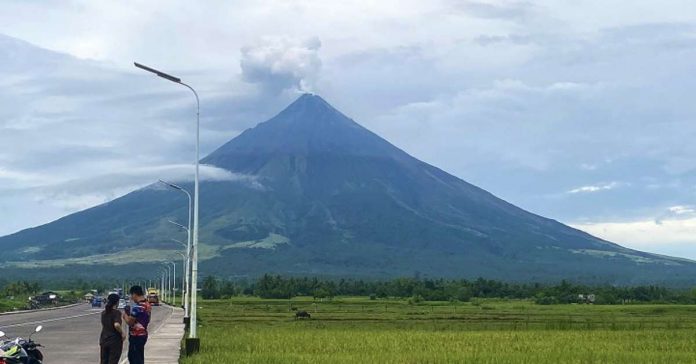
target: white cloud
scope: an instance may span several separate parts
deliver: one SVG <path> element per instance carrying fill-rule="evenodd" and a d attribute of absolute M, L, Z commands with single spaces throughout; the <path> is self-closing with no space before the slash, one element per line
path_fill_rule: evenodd
<path fill-rule="evenodd" d="M 571 223 L 572 226 L 604 239 L 618 243 L 631 248 L 670 255 L 679 255 L 696 260 L 696 242 L 693 238 L 696 234 L 696 206 L 686 205 L 676 205 L 665 208 L 663 213 L 657 218 L 639 218 L 630 220 L 585 222 Z"/>
<path fill-rule="evenodd" d="M 656 224 L 661 225 L 666 221 L 679 221 L 692 219 L 696 218 L 696 206 L 688 205 L 676 205 L 668 208 L 664 213 L 659 216 L 654 220 Z"/>
<path fill-rule="evenodd" d="M 583 186 L 572 189 L 567 192 L 571 194 L 584 193 L 589 193 L 602 191 L 606 191 L 614 189 L 621 185 L 617 182 L 610 182 L 612 183 L 593 185 Z"/>
<path fill-rule="evenodd" d="M 241 49 L 241 66 L 243 79 L 249 82 L 259 84 L 265 89 L 275 93 L 288 89 L 306 92 L 314 91 L 315 84 L 319 76 L 322 64 L 319 54 L 321 43 L 317 37 L 301 40 L 291 39 L 284 37 L 278 38 L 265 38 L 255 45 L 251 46 L 246 46 Z"/>
<path fill-rule="evenodd" d="M 678 206 L 673 206 L 668 208 L 668 211 L 678 216 L 681 215 L 691 215 L 696 214 L 696 209 L 694 206 L 676 205 Z"/>
<path fill-rule="evenodd" d="M 39 221 L 50 221 L 69 213 L 81 210 L 115 199 L 137 189 L 151 185 L 159 179 L 180 183 L 192 183 L 194 170 L 193 165 L 182 164 L 131 167 L 121 170 L 75 178 L 68 175 L 55 176 L 47 174 L 22 175 L 18 176 L 13 173 L 4 173 L 0 169 L 0 183 L 5 178 L 12 178 L 17 183 L 0 185 L 0 194 L 13 197 L 0 200 L 0 212 L 6 211 L 5 216 L 12 216 L 10 223 L 0 227 L 0 234 L 14 232 L 17 228 L 24 227 L 36 220 L 20 220 L 15 211 L 31 210 L 35 213 L 30 217 Z M 200 165 L 201 181 L 224 181 L 242 184 L 255 189 L 263 189 L 262 185 L 254 176 L 238 174 L 209 165 Z"/>
<path fill-rule="evenodd" d="M 128 188 L 136 188 L 153 182 L 162 179 L 177 182 L 189 182 L 193 181 L 194 168 L 193 165 L 183 164 L 175 164 L 171 165 L 162 165 L 142 166 L 120 170 L 92 176 L 75 180 L 66 180 L 46 186 L 54 190 L 70 191 L 76 193 L 88 191 L 91 192 L 117 188 L 124 186 L 128 186 Z M 200 177 L 202 181 L 237 181 L 253 179 L 252 176 L 241 175 L 210 165 L 200 165 Z"/>
<path fill-rule="evenodd" d="M 180 183 L 193 181 L 194 165 L 180 164 L 173 165 L 159 165 L 135 167 L 117 171 L 111 171 L 107 173 L 81 177 L 76 179 L 66 175 L 59 177 L 36 174 L 26 178 L 27 183 L 18 184 L 14 186 L 1 186 L 0 190 L 9 193 L 23 192 L 28 191 L 42 197 L 36 197 L 36 201 L 47 201 L 58 195 L 73 196 L 101 194 L 103 202 L 125 193 L 148 185 L 160 179 Z M 227 170 L 208 165 L 200 165 L 200 172 L 201 181 L 235 181 L 259 186 L 254 176 L 236 174 Z"/>
<path fill-rule="evenodd" d="M 454 2 L 462 11 L 479 17 L 496 19 L 511 20 L 522 20 L 531 16 L 534 11 L 534 6 L 531 2 L 513 1 L 500 2 L 492 1 L 487 2 L 477 1 L 460 0 Z"/>
<path fill-rule="evenodd" d="M 696 217 L 685 219 L 663 220 L 658 222 L 654 219 L 647 219 L 624 222 L 609 222 L 587 223 L 572 224 L 572 226 L 604 239 L 618 243 L 631 248 L 660 252 L 662 246 L 671 246 L 681 244 L 690 244 L 695 245 L 694 238 L 696 234 Z M 691 258 L 696 258 L 696 255 L 692 255 Z"/>

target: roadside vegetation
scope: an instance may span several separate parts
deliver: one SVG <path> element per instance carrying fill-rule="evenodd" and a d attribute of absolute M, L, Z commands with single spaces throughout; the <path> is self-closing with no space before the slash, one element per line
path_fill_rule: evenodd
<path fill-rule="evenodd" d="M 27 302 L 26 298 L 23 299 L 19 297 L 5 296 L 0 299 L 0 313 L 5 312 L 18 310 L 26 308 Z"/>
<path fill-rule="evenodd" d="M 495 363 L 696 363 L 694 335 L 696 328 L 696 306 L 668 304 L 610 305 L 567 304 L 561 305 L 539 305 L 530 300 L 509 299 L 473 298 L 468 302 L 449 301 L 415 302 L 407 299 L 358 297 L 335 297 L 331 300 L 308 297 L 295 297 L 291 299 L 265 299 L 254 297 L 235 297 L 227 299 L 201 301 L 199 307 L 201 350 L 198 355 L 181 359 L 184 364 L 219 362 L 264 363 L 454 363 L 462 362 Z M 311 319 L 295 319 L 298 311 L 307 311 Z"/>
<path fill-rule="evenodd" d="M 0 312 L 12 311 L 26 309 L 27 307 L 29 297 L 38 293 L 40 289 L 40 285 L 36 282 L 20 281 L 14 282 L 0 282 Z"/>
<path fill-rule="evenodd" d="M 10 282 L 4 281 L 0 281 L 0 313 L 4 312 L 40 308 L 47 305 L 55 306 L 58 305 L 63 305 L 77 302 L 81 298 L 83 293 L 73 290 L 58 290 L 52 291 L 58 297 L 49 304 L 28 299 L 41 294 L 43 290 L 41 286 L 38 282 L 22 281 L 14 281 Z"/>

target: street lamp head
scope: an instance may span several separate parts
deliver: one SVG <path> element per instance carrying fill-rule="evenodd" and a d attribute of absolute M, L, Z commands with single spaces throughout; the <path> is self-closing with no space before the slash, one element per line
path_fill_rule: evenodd
<path fill-rule="evenodd" d="M 188 231 L 188 228 L 185 226 L 174 221 L 170 220 L 168 220 L 168 222 L 179 227 L 184 230 Z"/>
<path fill-rule="evenodd" d="M 171 188 L 179 190 L 183 190 L 183 188 L 175 184 L 165 181 L 161 179 L 159 179 L 159 182 L 166 185 Z"/>
<path fill-rule="evenodd" d="M 136 67 L 155 74 L 158 76 L 173 82 L 177 83 L 181 83 L 181 79 L 177 77 L 168 74 L 157 70 L 147 66 L 134 62 L 134 64 Z"/>

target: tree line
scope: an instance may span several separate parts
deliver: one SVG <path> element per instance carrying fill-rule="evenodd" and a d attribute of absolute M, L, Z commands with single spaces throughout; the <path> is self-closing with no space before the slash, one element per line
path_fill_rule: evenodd
<path fill-rule="evenodd" d="M 228 298 L 239 295 L 257 296 L 263 298 L 287 299 L 298 296 L 312 296 L 318 299 L 331 298 L 338 296 L 368 296 L 372 299 L 397 298 L 407 298 L 417 301 L 458 301 L 465 302 L 475 298 L 530 299 L 539 304 L 587 303 L 604 304 L 639 303 L 676 303 L 689 304 L 696 303 L 696 290 L 674 289 L 653 285 L 645 285 L 628 287 L 607 285 L 588 285 L 562 281 L 556 284 L 526 283 L 511 283 L 480 278 L 472 280 L 401 278 L 379 281 L 352 279 L 340 279 L 336 280 L 305 277 L 287 277 L 267 274 L 251 282 L 219 279 L 214 276 L 208 276 L 203 280 L 201 295 L 208 299 Z"/>
<path fill-rule="evenodd" d="M 298 296 L 311 296 L 317 299 L 330 299 L 337 296 L 364 296 L 373 299 L 398 298 L 414 301 L 456 301 L 465 302 L 475 298 L 520 299 L 530 299 L 539 304 L 588 303 L 588 296 L 593 295 L 592 303 L 599 304 L 644 303 L 669 303 L 696 304 L 696 289 L 677 289 L 654 285 L 626 286 L 598 285 L 589 285 L 564 281 L 554 284 L 530 283 L 513 283 L 480 278 L 472 280 L 462 279 L 439 279 L 399 278 L 386 280 L 336 279 L 322 279 L 314 277 L 289 277 L 267 274 L 255 280 L 239 280 L 221 279 L 211 275 L 204 277 L 201 287 L 201 297 L 208 299 L 230 298 L 236 296 L 257 296 L 263 298 L 286 299 Z M 9 281 L 0 279 L 0 298 L 16 296 L 33 295 L 40 291 L 41 284 L 31 281 Z M 111 287 L 106 283 L 77 281 L 72 283 L 72 288 L 85 291 L 98 286 Z"/>
<path fill-rule="evenodd" d="M 26 295 L 32 295 L 38 293 L 41 288 L 40 284 L 36 282 L 24 281 L 18 281 L 10 282 L 0 281 L 0 298 L 8 297 L 12 297 Z"/>

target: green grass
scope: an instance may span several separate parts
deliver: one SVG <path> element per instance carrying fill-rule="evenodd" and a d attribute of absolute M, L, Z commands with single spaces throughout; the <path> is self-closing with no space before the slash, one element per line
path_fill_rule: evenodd
<path fill-rule="evenodd" d="M 219 362 L 262 363 L 511 363 L 696 363 L 696 306 L 664 305 L 593 306 L 583 305 L 540 306 L 524 301 L 482 301 L 456 304 L 445 302 L 410 305 L 403 301 L 372 301 L 362 298 L 342 298 L 330 303 L 315 303 L 306 298 L 287 300 L 264 300 L 252 298 L 237 298 L 232 300 L 204 301 L 199 304 L 201 353 L 181 360 L 185 364 Z M 312 320 L 295 320 L 291 307 L 311 312 Z"/>
<path fill-rule="evenodd" d="M 27 302 L 26 298 L 20 299 L 21 298 L 10 299 L 2 298 L 0 301 L 0 313 L 18 310 L 25 309 Z"/>

